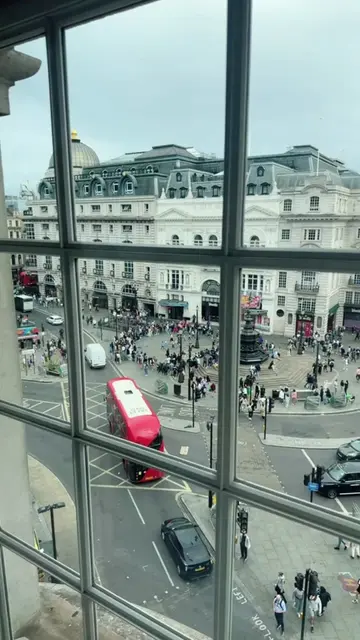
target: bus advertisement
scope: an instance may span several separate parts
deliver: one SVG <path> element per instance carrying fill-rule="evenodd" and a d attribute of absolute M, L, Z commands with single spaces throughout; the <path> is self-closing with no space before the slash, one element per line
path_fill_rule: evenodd
<path fill-rule="evenodd" d="M 106 391 L 107 415 L 110 433 L 140 445 L 147 446 L 162 452 L 165 450 L 159 419 L 135 382 L 129 378 L 116 378 L 108 381 Z M 165 476 L 164 472 L 151 468 L 147 468 L 129 460 L 123 460 L 124 466 L 127 476 L 132 483 L 142 483 L 156 480 Z"/>
<path fill-rule="evenodd" d="M 33 298 L 24 294 L 19 294 L 14 296 L 15 306 L 16 310 L 23 313 L 28 313 L 32 311 L 33 309 Z"/>
<path fill-rule="evenodd" d="M 35 326 L 22 326 L 17 329 L 17 333 L 19 348 L 21 351 L 22 355 L 33 355 L 35 350 L 35 344 L 39 338 L 39 329 Z"/>

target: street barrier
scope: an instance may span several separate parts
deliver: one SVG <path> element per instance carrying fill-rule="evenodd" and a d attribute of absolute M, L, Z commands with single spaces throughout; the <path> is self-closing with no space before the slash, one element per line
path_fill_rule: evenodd
<path fill-rule="evenodd" d="M 310 395 L 312 396 L 309 396 L 305 399 L 304 408 L 308 410 L 318 409 L 320 405 L 320 396 Z"/>
<path fill-rule="evenodd" d="M 168 393 L 168 384 L 164 381 L 160 379 L 157 379 L 155 382 L 155 391 L 160 394 L 163 395 L 167 395 Z"/>

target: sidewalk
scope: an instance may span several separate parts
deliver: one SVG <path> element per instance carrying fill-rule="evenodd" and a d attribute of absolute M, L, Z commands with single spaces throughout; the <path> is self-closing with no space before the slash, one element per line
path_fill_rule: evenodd
<path fill-rule="evenodd" d="M 351 594 L 343 589 L 341 578 L 344 573 L 348 579 L 352 574 L 354 585 L 360 571 L 360 561 L 351 559 L 348 551 L 334 551 L 336 541 L 332 536 L 328 536 L 306 526 L 286 520 L 255 508 L 249 506 L 249 535 L 251 543 L 248 560 L 245 564 L 239 557 L 239 548 L 237 544 L 234 566 L 234 608 L 241 605 L 241 599 L 253 600 L 258 612 L 258 618 L 270 631 L 275 638 L 272 602 L 274 595 L 274 583 L 279 571 L 283 571 L 286 578 L 286 594 L 288 602 L 288 609 L 285 615 L 285 637 L 290 640 L 299 639 L 301 621 L 297 618 L 291 602 L 295 574 L 300 571 L 305 574 L 307 567 L 318 571 L 321 584 L 325 586 L 333 597 L 324 616 L 315 620 L 315 632 L 311 635 L 308 619 L 306 623 L 306 638 L 315 637 L 319 640 L 357 640 L 359 633 L 359 608 L 353 603 Z M 206 496 L 189 493 L 184 493 L 178 498 L 188 517 L 194 520 L 202 530 L 211 548 L 215 549 L 215 529 L 216 507 L 209 511 Z"/>

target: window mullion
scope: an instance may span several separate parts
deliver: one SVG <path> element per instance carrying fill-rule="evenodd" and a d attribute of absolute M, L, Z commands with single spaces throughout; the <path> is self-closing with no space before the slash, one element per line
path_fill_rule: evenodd
<path fill-rule="evenodd" d="M 13 638 L 10 609 L 9 600 L 9 595 L 7 587 L 6 572 L 6 567 L 5 563 L 3 546 L 0 544 L 0 636 L 1 640 L 12 640 Z"/>

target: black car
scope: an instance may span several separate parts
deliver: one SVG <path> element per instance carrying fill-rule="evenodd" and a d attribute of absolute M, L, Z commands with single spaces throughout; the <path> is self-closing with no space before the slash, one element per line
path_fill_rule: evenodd
<path fill-rule="evenodd" d="M 336 454 L 339 461 L 360 461 L 360 439 L 355 439 L 339 447 Z"/>
<path fill-rule="evenodd" d="M 161 526 L 161 536 L 165 543 L 175 563 L 177 571 L 180 577 L 187 580 L 195 579 L 208 575 L 212 572 L 212 560 L 209 552 L 203 540 L 200 529 L 188 519 L 184 517 L 179 517 L 166 520 Z"/>
<path fill-rule="evenodd" d="M 329 498 L 333 499 L 340 495 L 348 494 L 351 495 L 356 493 L 360 494 L 360 462 L 346 462 L 342 463 L 335 463 L 326 469 L 323 475 L 319 489 L 319 493 Z"/>

